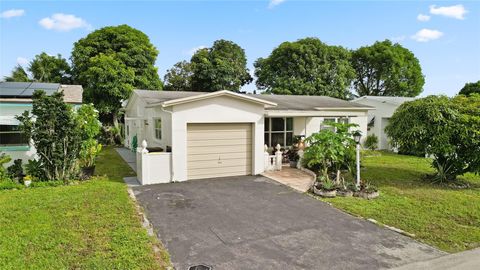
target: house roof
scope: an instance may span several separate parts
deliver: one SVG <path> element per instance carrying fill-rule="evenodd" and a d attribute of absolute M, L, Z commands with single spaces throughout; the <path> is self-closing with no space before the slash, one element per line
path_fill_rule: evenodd
<path fill-rule="evenodd" d="M 417 98 L 409 97 L 402 97 L 384 96 L 363 96 L 353 100 L 353 102 L 357 102 L 365 100 L 365 101 L 369 101 L 369 100 L 378 102 L 382 103 L 386 103 L 399 106 L 405 102 L 414 100 Z"/>
<path fill-rule="evenodd" d="M 168 91 L 135 90 L 135 93 L 145 101 L 149 105 L 154 105 L 161 104 L 164 106 L 172 106 L 179 102 L 190 101 L 217 96 L 221 93 L 223 94 L 234 95 L 239 98 L 247 98 L 251 101 L 262 103 L 268 106 L 267 110 L 283 110 L 306 111 L 316 111 L 324 109 L 373 109 L 373 107 L 368 106 L 343 100 L 324 96 L 304 96 L 282 95 L 243 94 L 236 93 L 226 90 L 208 93 L 206 92 Z"/>
<path fill-rule="evenodd" d="M 64 101 L 68 103 L 81 104 L 82 102 L 83 89 L 81 85 L 62 85 L 58 83 L 49 83 L 27 82 L 0 82 L 0 102 L 25 103 L 32 103 L 32 97 L 34 90 L 41 90 L 45 91 L 48 96 L 56 92 L 60 91 L 64 91 Z"/>

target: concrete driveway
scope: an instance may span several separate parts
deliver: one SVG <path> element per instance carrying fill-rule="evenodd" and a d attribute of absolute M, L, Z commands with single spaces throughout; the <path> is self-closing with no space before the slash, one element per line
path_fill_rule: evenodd
<path fill-rule="evenodd" d="M 158 235 L 170 253 L 173 264 L 177 270 L 182 270 L 197 264 L 205 264 L 217 269 L 376 269 L 397 266 L 416 261 L 421 261 L 444 255 L 444 253 L 399 234 L 346 214 L 322 202 L 261 176 L 247 176 L 199 180 L 177 183 L 135 187 L 134 191 L 139 201 L 144 208 Z"/>

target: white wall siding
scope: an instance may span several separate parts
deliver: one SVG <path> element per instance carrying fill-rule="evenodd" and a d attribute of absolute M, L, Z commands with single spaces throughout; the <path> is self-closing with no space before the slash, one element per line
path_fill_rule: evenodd
<path fill-rule="evenodd" d="M 253 174 L 259 174 L 263 172 L 264 162 L 263 158 L 264 150 L 264 109 L 262 105 L 251 103 L 228 97 L 218 97 L 205 100 L 200 100 L 195 102 L 177 105 L 173 107 L 172 124 L 172 154 L 174 181 L 187 181 L 187 123 L 251 123 L 253 136 L 252 153 L 252 170 Z"/>

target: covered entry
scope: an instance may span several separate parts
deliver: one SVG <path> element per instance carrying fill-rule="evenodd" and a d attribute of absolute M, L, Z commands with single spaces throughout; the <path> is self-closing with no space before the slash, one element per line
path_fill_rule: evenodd
<path fill-rule="evenodd" d="M 189 123 L 187 126 L 187 175 L 188 179 L 195 179 L 244 175 L 248 175 L 252 174 L 252 123 L 204 123 L 198 124 Z"/>

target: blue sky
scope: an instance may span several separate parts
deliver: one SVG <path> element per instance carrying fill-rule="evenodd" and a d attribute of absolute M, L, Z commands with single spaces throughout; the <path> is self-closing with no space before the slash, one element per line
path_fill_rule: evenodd
<path fill-rule="evenodd" d="M 203 46 L 211 46 L 214 40 L 223 38 L 234 41 L 246 50 L 248 66 L 253 71 L 253 63 L 257 58 L 268 56 L 272 50 L 282 42 L 307 37 L 317 37 L 330 45 L 340 45 L 352 49 L 371 44 L 378 40 L 390 39 L 400 43 L 412 51 L 420 61 L 426 81 L 422 95 L 437 94 L 455 95 L 466 82 L 480 80 L 480 1 L 459 2 L 453 1 L 297 1 L 290 0 L 256 1 L 102 1 L 95 2 L 79 1 L 9 1 L 0 0 L 0 76 L 9 75 L 12 68 L 18 63 L 24 64 L 42 51 L 52 54 L 60 53 L 65 57 L 70 57 L 73 43 L 95 29 L 111 25 L 127 24 L 146 33 L 160 52 L 156 64 L 162 79 L 166 70 L 178 61 L 190 58 L 191 50 Z M 250 91 L 256 88 L 253 83 L 243 88 Z"/>

